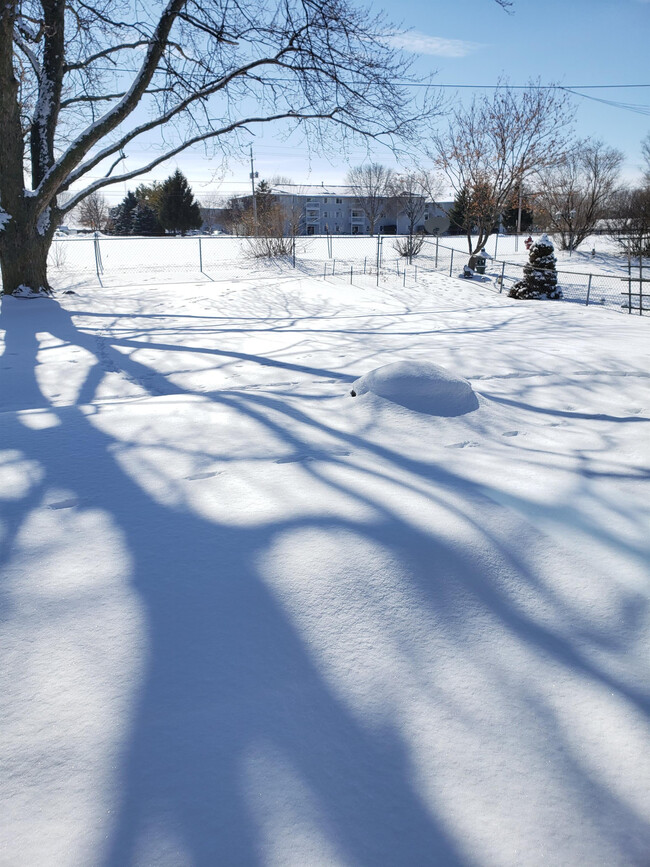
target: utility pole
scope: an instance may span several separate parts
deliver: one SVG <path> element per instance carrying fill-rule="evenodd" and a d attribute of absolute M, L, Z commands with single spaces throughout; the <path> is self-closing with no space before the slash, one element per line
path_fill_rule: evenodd
<path fill-rule="evenodd" d="M 255 180 L 258 177 L 259 173 L 254 171 L 254 165 L 252 143 L 250 146 L 250 160 L 251 170 L 250 175 L 252 191 L 253 216 L 254 220 L 254 232 L 256 236 L 258 232 L 257 209 L 256 203 Z"/>

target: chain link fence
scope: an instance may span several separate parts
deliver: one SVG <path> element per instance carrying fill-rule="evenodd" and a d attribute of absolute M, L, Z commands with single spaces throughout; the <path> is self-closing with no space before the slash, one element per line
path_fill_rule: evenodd
<path fill-rule="evenodd" d="M 405 238 L 384 235 L 373 238 L 337 237 L 314 239 L 311 248 L 305 249 L 299 260 L 305 271 L 311 265 L 311 273 L 316 272 L 315 263 L 322 263 L 321 269 L 323 278 L 363 286 L 372 281 L 379 285 L 387 281 L 416 282 L 432 273 L 443 273 L 450 277 L 466 277 L 465 268 L 470 257 L 467 250 L 442 244 L 438 238 L 424 237 L 416 240 L 416 254 L 404 257 Z M 608 262 L 608 272 L 599 271 L 557 270 L 558 282 L 564 301 L 587 305 L 599 305 L 624 312 L 642 314 L 650 311 L 650 280 L 643 278 L 643 264 L 635 266 L 620 258 L 614 267 Z M 488 256 L 484 274 L 473 273 L 468 279 L 500 294 L 507 293 L 523 276 L 523 262 L 513 262 Z M 316 241 L 321 243 L 316 249 Z"/>
<path fill-rule="evenodd" d="M 95 278 L 101 286 L 122 285 L 140 285 L 152 283 L 216 279 L 209 274 L 217 274 L 224 268 L 233 269 L 246 264 L 246 240 L 228 236 L 218 237 L 111 237 L 86 235 L 82 237 L 54 238 L 48 261 L 49 274 L 56 283 Z"/>
<path fill-rule="evenodd" d="M 55 238 L 48 259 L 53 282 L 72 284 L 93 279 L 103 286 L 156 284 L 162 282 L 217 281 L 233 275 L 249 276 L 253 262 L 272 261 L 263 255 L 266 248 L 258 239 L 227 236 L 160 237 L 156 238 L 87 236 Z M 403 255 L 408 239 L 398 236 L 301 236 L 286 240 L 281 255 L 272 260 L 280 267 L 290 267 L 311 276 L 359 285 L 395 285 L 421 281 L 427 274 L 442 273 L 452 277 L 462 277 L 470 255 L 460 247 L 462 239 L 416 236 L 413 256 Z M 640 315 L 650 310 L 650 289 L 643 273 L 643 262 L 635 265 L 617 257 L 609 257 L 606 270 L 595 268 L 591 271 L 557 269 L 558 283 L 565 301 L 588 305 L 597 305 Z M 515 262 L 489 255 L 483 275 L 474 273 L 469 280 L 498 293 L 507 294 L 514 284 L 523 278 L 523 262 Z M 494 240 L 494 250 L 500 242 L 503 250 L 512 239 Z M 577 257 L 576 265 L 586 261 Z"/>
<path fill-rule="evenodd" d="M 643 262 L 633 265 L 631 261 L 620 258 L 613 267 L 611 256 L 606 271 L 595 268 L 589 271 L 557 269 L 558 287 L 562 290 L 563 301 L 587 305 L 597 305 L 641 315 L 650 310 L 650 280 L 643 276 Z M 463 270 L 469 259 L 469 252 L 442 245 L 438 239 L 426 238 L 421 252 L 418 257 L 424 269 L 430 268 L 436 271 L 443 271 L 451 275 L 463 276 Z M 523 279 L 525 262 L 515 262 L 488 256 L 484 274 L 476 275 L 470 279 L 479 279 L 487 286 L 500 293 L 507 293 L 518 282 Z"/>

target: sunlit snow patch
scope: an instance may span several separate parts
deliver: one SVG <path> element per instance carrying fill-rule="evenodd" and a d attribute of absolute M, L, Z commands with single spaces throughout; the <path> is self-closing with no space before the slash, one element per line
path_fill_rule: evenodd
<path fill-rule="evenodd" d="M 352 386 L 351 395 L 356 396 L 371 392 L 383 398 L 417 412 L 446 417 L 459 416 L 477 409 L 479 405 L 478 400 L 469 382 L 451 373 L 444 368 L 426 361 L 407 361 L 390 364 L 373 370 L 356 380 Z"/>

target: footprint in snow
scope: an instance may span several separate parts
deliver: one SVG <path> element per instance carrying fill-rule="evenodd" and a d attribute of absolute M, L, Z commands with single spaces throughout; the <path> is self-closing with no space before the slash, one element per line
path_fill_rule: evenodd
<path fill-rule="evenodd" d="M 77 506 L 79 501 L 75 498 L 70 498 L 68 499 L 48 504 L 48 508 L 54 510 L 73 508 Z"/>
<path fill-rule="evenodd" d="M 448 448 L 458 448 L 475 447 L 479 445 L 479 443 L 474 441 L 464 441 L 451 444 L 445 446 Z"/>
<path fill-rule="evenodd" d="M 187 480 L 193 481 L 196 480 L 201 480 L 214 477 L 220 475 L 221 473 L 217 471 L 211 472 L 202 472 L 190 475 L 184 478 Z"/>
<path fill-rule="evenodd" d="M 513 437 L 518 435 L 520 433 L 516 430 L 512 431 L 503 432 L 501 436 L 509 437 Z"/>
<path fill-rule="evenodd" d="M 317 452 L 319 451 L 301 453 L 292 455 L 275 460 L 275 464 L 281 464 L 299 462 L 304 462 L 312 460 L 326 460 L 332 457 L 349 456 L 350 452 L 343 449 L 333 449 L 326 452 Z"/>

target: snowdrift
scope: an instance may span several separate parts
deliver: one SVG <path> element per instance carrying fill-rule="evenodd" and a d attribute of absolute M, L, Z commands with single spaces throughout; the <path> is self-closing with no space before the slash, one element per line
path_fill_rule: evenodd
<path fill-rule="evenodd" d="M 443 417 L 453 417 L 463 415 L 477 409 L 479 405 L 477 397 L 468 381 L 453 374 L 448 370 L 423 359 L 394 363 L 377 368 L 356 380 L 353 384 L 351 394 L 355 396 L 371 393 L 416 412 Z"/>

